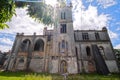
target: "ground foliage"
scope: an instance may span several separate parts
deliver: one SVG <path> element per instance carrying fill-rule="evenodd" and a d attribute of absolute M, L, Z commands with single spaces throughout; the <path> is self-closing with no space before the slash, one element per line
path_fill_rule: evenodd
<path fill-rule="evenodd" d="M 54 74 L 42 73 L 38 73 L 24 72 L 0 72 L 0 80 L 64 80 L 64 76 L 63 76 L 60 74 Z M 100 75 L 96 73 L 94 74 L 70 74 L 68 75 L 66 80 L 120 80 L 120 75 L 119 77 L 120 74 L 116 73 L 118 74 L 103 75 Z"/>

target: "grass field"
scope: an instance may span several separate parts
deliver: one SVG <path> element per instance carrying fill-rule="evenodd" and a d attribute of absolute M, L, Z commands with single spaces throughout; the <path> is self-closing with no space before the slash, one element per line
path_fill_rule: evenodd
<path fill-rule="evenodd" d="M 40 73 L 33 73 L 19 72 L 0 72 L 0 80 L 64 80 L 64 77 L 62 75 L 58 74 L 54 74 Z M 76 75 L 68 75 L 67 80 L 120 80 L 120 74 L 113 74 L 105 76 L 104 75 L 92 74 L 78 74 Z"/>

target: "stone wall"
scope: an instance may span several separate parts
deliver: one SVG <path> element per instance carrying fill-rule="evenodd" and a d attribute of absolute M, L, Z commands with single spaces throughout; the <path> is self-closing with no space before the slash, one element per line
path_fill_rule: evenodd
<path fill-rule="evenodd" d="M 117 64 L 115 60 L 107 60 L 105 61 L 108 68 L 110 72 L 116 73 L 114 72 L 119 72 Z"/>
<path fill-rule="evenodd" d="M 35 59 L 31 59 L 30 68 L 29 66 L 30 70 L 31 70 L 35 72 L 44 72 L 44 59 L 38 59 L 40 58 L 37 59 L 33 58 Z"/>

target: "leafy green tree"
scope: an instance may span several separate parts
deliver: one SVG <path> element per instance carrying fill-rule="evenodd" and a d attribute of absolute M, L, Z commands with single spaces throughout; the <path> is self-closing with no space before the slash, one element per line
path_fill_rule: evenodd
<path fill-rule="evenodd" d="M 8 27 L 8 24 L 7 26 L 6 22 L 11 20 L 12 17 L 15 13 L 15 5 L 13 1 L 11 0 L 0 0 L 0 29 L 2 29 L 6 27 Z"/>
<path fill-rule="evenodd" d="M 54 24 L 53 23 L 53 16 L 52 18 L 53 14 L 53 7 L 44 3 L 45 2 L 22 2 L 18 1 L 20 2 L 15 2 L 17 8 L 22 8 L 28 5 L 28 10 L 27 8 L 28 13 L 26 14 L 31 15 L 29 16 L 40 22 L 46 25 Z"/>
<path fill-rule="evenodd" d="M 120 49 L 114 49 L 115 54 L 118 64 L 119 70 L 120 68 Z"/>
<path fill-rule="evenodd" d="M 114 49 L 115 54 L 117 59 L 120 61 L 120 49 Z"/>
<path fill-rule="evenodd" d="M 42 23 L 46 25 L 54 24 L 53 23 L 53 16 L 52 18 L 53 14 L 53 7 L 49 5 L 45 5 L 47 4 L 40 2 L 42 3 L 29 3 L 28 10 L 28 15 L 30 15 L 30 17 L 35 18 L 33 19 L 37 20 Z"/>
<path fill-rule="evenodd" d="M 28 5 L 28 3 L 27 2 L 17 1 L 16 0 L 15 5 L 17 8 L 22 8 Z"/>
<path fill-rule="evenodd" d="M 0 0 L 0 29 L 4 29 L 5 27 L 9 27 L 6 23 L 6 22 L 11 20 L 12 17 L 15 13 L 15 6 L 17 6 L 17 8 L 21 8 L 27 6 L 28 4 L 28 10 L 27 8 L 28 14 L 29 15 L 31 15 L 29 16 L 40 22 L 46 25 L 54 24 L 53 23 L 53 17 L 52 19 L 53 13 L 53 7 L 51 6 L 41 2 L 39 3 L 35 2 L 37 3 L 33 2 L 35 3 L 20 2 L 15 2 L 12 0 Z"/>

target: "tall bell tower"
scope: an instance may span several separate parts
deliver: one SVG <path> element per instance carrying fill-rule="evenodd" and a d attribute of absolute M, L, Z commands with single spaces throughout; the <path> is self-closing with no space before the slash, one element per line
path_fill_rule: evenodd
<path fill-rule="evenodd" d="M 64 2 L 59 2 L 62 3 L 62 4 L 58 4 L 56 7 L 55 14 L 55 23 L 56 21 L 54 29 L 53 42 L 53 52 L 52 56 L 57 56 L 58 60 L 58 65 L 59 67 L 58 72 L 64 71 L 64 70 L 71 73 L 77 73 L 77 66 L 75 52 L 75 48 L 74 33 L 73 27 L 72 12 L 72 7 L 71 3 L 70 5 L 63 4 Z M 62 71 L 62 65 L 63 67 L 65 65 L 68 65 L 65 68 L 68 70 L 63 69 Z M 63 65 L 64 64 L 63 66 L 62 64 L 62 62 L 64 62 Z"/>
<path fill-rule="evenodd" d="M 54 29 L 54 38 L 56 42 L 55 45 L 57 42 L 59 46 L 56 46 L 61 48 L 57 48 L 55 53 L 58 54 L 58 51 L 60 52 L 60 53 L 64 53 L 68 55 L 74 55 L 74 32 L 73 27 L 72 12 L 72 5 L 66 6 L 68 5 L 62 5 L 64 4 L 60 5 L 60 3 L 56 8 L 55 20 L 56 22 Z M 67 48 L 66 49 L 66 50 L 61 49 L 63 47 Z M 67 53 L 66 53 L 63 51 L 67 51 Z M 57 51 L 57 49 L 60 49 L 59 50 L 58 50 Z M 65 42 L 65 46 L 64 44 Z"/>

